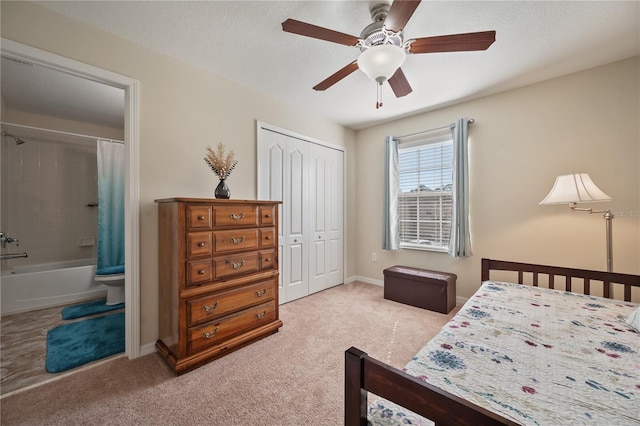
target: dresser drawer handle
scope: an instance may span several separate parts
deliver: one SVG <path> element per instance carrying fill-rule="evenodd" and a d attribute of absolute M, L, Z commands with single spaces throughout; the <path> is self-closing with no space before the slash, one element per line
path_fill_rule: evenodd
<path fill-rule="evenodd" d="M 229 261 L 229 262 L 234 270 L 238 270 L 239 269 L 244 265 L 245 261 L 243 260 L 237 263 Z"/>
<path fill-rule="evenodd" d="M 265 262 L 270 262 L 271 260 L 271 258 L 267 258 L 266 257 Z"/>
<path fill-rule="evenodd" d="M 267 214 L 269 213 L 265 214 L 265 218 L 271 218 L 271 214 Z"/>
<path fill-rule="evenodd" d="M 205 270 L 199 270 L 197 271 L 198 275 L 203 275 L 205 274 Z"/>
<path fill-rule="evenodd" d="M 205 216 L 201 215 L 197 217 L 198 222 L 199 221 L 203 221 L 205 220 Z"/>
<path fill-rule="evenodd" d="M 210 339 L 214 337 L 217 333 L 218 331 L 218 327 L 217 327 L 212 331 L 208 332 L 204 332 L 202 333 L 202 337 L 206 339 Z"/>
<path fill-rule="evenodd" d="M 245 236 L 241 236 L 243 237 L 237 238 L 233 237 L 230 239 L 233 244 L 239 244 L 245 241 Z"/>
<path fill-rule="evenodd" d="M 204 242 L 200 242 L 196 245 L 199 247 L 205 247 L 206 245 L 206 243 Z"/>
<path fill-rule="evenodd" d="M 219 301 L 217 301 L 212 305 L 202 305 L 202 310 L 206 312 L 207 314 L 211 313 L 217 308 Z"/>
<path fill-rule="evenodd" d="M 257 297 L 262 297 L 265 293 L 266 295 L 267 290 L 266 287 L 265 289 L 257 291 L 255 293 Z"/>
<path fill-rule="evenodd" d="M 257 313 L 255 314 L 257 318 L 257 319 L 261 320 L 260 319 L 264 318 L 267 312 L 266 310 L 261 313 Z"/>
<path fill-rule="evenodd" d="M 238 221 L 244 218 L 245 214 L 244 213 L 238 214 L 231 213 L 231 215 L 230 215 L 233 220 Z"/>
<path fill-rule="evenodd" d="M 271 236 L 269 235 L 268 235 L 264 238 L 267 240 L 271 240 Z"/>

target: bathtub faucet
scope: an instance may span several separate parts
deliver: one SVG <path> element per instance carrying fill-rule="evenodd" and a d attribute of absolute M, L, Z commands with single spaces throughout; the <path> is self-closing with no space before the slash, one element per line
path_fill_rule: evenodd
<path fill-rule="evenodd" d="M 0 232 L 0 247 L 5 248 L 7 247 L 7 244 L 15 242 L 17 247 L 18 245 L 19 247 L 19 240 L 11 237 L 6 236 L 5 232 Z"/>
<path fill-rule="evenodd" d="M 0 254 L 0 260 L 7 260 L 19 258 L 27 258 L 28 256 L 29 255 L 25 252 L 26 253 L 14 253 Z"/>

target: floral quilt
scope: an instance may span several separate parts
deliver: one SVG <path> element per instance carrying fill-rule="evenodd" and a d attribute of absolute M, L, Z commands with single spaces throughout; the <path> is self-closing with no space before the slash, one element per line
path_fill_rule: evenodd
<path fill-rule="evenodd" d="M 404 368 L 405 372 L 521 424 L 528 425 L 558 425 L 579 424 L 608 425 L 640 425 L 640 334 L 625 323 L 625 319 L 639 305 L 608 299 L 516 284 L 487 281 L 450 322 Z M 378 399 L 368 409 L 369 425 L 427 425 L 433 423 L 386 400 Z"/>

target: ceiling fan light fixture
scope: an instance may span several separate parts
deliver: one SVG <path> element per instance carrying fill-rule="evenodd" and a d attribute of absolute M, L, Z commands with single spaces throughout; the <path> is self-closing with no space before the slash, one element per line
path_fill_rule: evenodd
<path fill-rule="evenodd" d="M 357 62 L 360 69 L 372 80 L 382 84 L 394 75 L 397 69 L 405 62 L 406 54 L 403 48 L 392 44 L 381 44 L 372 46 L 367 49 L 359 55 Z"/>

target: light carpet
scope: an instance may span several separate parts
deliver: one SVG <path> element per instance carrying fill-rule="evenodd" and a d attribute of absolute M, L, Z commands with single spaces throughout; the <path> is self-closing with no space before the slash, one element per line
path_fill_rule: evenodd
<path fill-rule="evenodd" d="M 3 398 L 0 404 L 3 425 L 38 424 L 59 425 L 90 424 L 113 425 L 174 425 L 197 424 L 220 425 L 343 425 L 344 373 L 344 351 L 353 345 L 380 360 L 400 368 L 453 316 L 457 309 L 446 315 L 385 300 L 382 286 L 351 282 L 281 306 L 279 314 L 285 325 L 277 333 L 181 376 L 176 376 L 156 354 L 130 360 L 119 358 L 33 389 Z"/>

